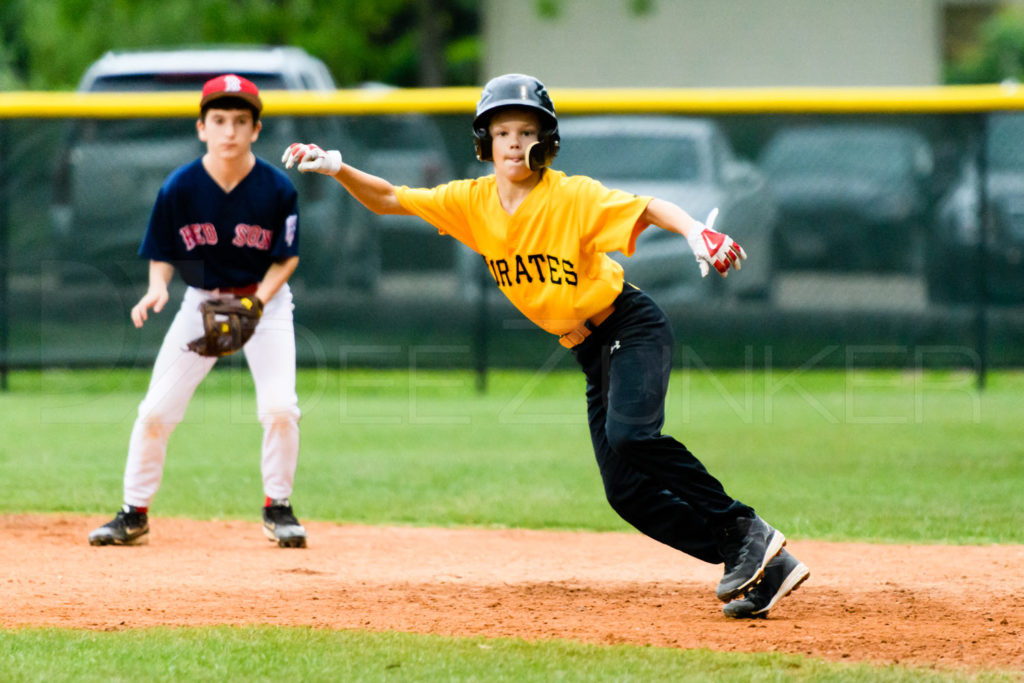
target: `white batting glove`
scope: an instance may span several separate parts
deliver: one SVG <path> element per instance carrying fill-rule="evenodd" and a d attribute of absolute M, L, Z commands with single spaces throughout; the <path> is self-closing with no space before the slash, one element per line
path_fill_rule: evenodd
<path fill-rule="evenodd" d="M 706 277 L 713 266 L 723 277 L 727 277 L 731 268 L 741 269 L 741 261 L 747 257 L 745 252 L 741 246 L 726 234 L 711 230 L 719 210 L 715 207 L 709 214 L 705 224 L 697 224 L 691 230 L 687 240 L 700 268 L 702 277 Z"/>
<path fill-rule="evenodd" d="M 297 163 L 297 169 L 301 172 L 316 172 L 331 176 L 337 174 L 342 165 L 342 156 L 339 150 L 332 150 L 326 151 L 314 144 L 300 143 L 293 143 L 286 149 L 281 161 L 289 169 Z"/>

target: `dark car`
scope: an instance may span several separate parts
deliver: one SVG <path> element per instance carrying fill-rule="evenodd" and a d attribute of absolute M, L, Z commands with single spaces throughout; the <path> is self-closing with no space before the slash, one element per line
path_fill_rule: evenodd
<path fill-rule="evenodd" d="M 929 240 L 926 275 L 929 299 L 939 302 L 965 302 L 974 300 L 984 294 L 991 303 L 1012 305 L 1024 303 L 1024 112 L 991 113 L 987 122 L 984 154 L 986 205 L 986 221 L 982 222 L 981 181 L 977 160 L 971 159 L 963 165 L 959 178 L 940 202 L 935 232 Z"/>
<path fill-rule="evenodd" d="M 786 128 L 776 133 L 764 147 L 758 161 L 781 211 L 776 233 L 775 254 L 777 267 L 858 270 L 918 269 L 932 206 L 930 182 L 935 161 L 927 138 L 912 129 L 899 125 L 844 122 Z"/>
<path fill-rule="evenodd" d="M 56 246 L 65 276 L 74 279 L 101 272 L 107 277 L 145 278 L 145 265 L 136 255 L 159 187 L 173 169 L 200 156 L 205 149 L 196 134 L 194 121 L 178 118 L 141 118 L 122 120 L 80 119 L 69 124 L 58 171 L 52 215 Z M 206 80 L 222 73 L 235 73 L 253 81 L 262 90 L 332 91 L 337 87 L 323 63 L 300 49 L 288 47 L 233 47 L 144 50 L 107 53 L 85 72 L 78 89 L 83 92 L 131 92 L 184 91 L 196 93 L 198 115 L 198 94 Z M 301 223 L 301 265 L 295 279 L 311 284 L 371 286 L 378 274 L 367 254 L 372 247 L 366 212 L 342 192 L 310 174 L 291 175 L 299 191 Z M 327 117 L 274 117 L 263 117 L 263 129 L 252 150 L 260 157 L 275 164 L 288 144 L 301 140 L 325 140 L 346 150 L 346 157 L 355 163 L 364 157 L 338 120 Z"/>

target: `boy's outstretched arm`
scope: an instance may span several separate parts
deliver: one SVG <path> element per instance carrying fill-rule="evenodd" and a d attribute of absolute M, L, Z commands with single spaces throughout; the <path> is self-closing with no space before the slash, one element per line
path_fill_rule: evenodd
<path fill-rule="evenodd" d="M 710 213 L 706 225 L 694 219 L 677 205 L 654 197 L 648 204 L 640 220 L 666 230 L 678 233 L 686 238 L 700 268 L 702 277 L 706 276 L 712 267 L 725 277 L 733 267 L 738 271 L 747 255 L 742 247 L 727 235 L 715 231 L 711 229 L 718 212 L 717 208 Z"/>
<path fill-rule="evenodd" d="M 387 180 L 362 171 L 350 165 L 343 163 L 340 150 L 324 150 L 315 144 L 307 143 L 294 143 L 285 150 L 282 161 L 287 169 L 297 164 L 299 172 L 316 172 L 333 177 L 346 188 L 351 195 L 370 210 L 378 214 L 390 214 L 411 215 L 398 202 L 394 186 Z"/>

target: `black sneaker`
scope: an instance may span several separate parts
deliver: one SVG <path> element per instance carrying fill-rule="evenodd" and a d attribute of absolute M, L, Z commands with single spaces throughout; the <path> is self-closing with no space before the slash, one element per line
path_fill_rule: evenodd
<path fill-rule="evenodd" d="M 271 504 L 263 508 L 263 530 L 265 535 L 269 540 L 274 541 L 281 547 L 306 547 L 306 532 L 294 515 L 289 499 L 273 499 Z"/>
<path fill-rule="evenodd" d="M 723 608 L 724 615 L 733 618 L 766 618 L 769 611 L 781 599 L 799 587 L 810 575 L 809 568 L 784 549 L 766 565 L 763 580 L 752 588 L 745 597 L 726 604 Z"/>
<path fill-rule="evenodd" d="M 89 544 L 94 546 L 117 545 L 143 545 L 149 542 L 149 533 L 148 516 L 133 506 L 125 504 L 114 519 L 93 531 L 88 535 Z"/>
<path fill-rule="evenodd" d="M 725 564 L 724 575 L 717 588 L 716 595 L 723 602 L 728 602 L 744 593 L 763 578 L 765 566 L 780 552 L 786 541 L 784 535 L 767 524 L 758 515 L 750 518 L 738 517 L 733 525 L 720 530 L 719 543 Z"/>

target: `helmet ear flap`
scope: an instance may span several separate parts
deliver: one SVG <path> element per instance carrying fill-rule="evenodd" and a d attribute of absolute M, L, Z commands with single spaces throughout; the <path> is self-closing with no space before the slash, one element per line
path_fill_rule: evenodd
<path fill-rule="evenodd" d="M 529 170 L 537 170 L 547 165 L 546 162 L 547 161 L 545 151 L 546 146 L 539 141 L 535 141 L 528 146 L 525 156 Z"/>
<path fill-rule="evenodd" d="M 474 130 L 474 146 L 477 159 L 482 162 L 493 161 L 493 140 L 489 133 L 484 129 L 479 128 Z"/>
<path fill-rule="evenodd" d="M 560 147 L 560 140 L 557 133 L 549 133 L 530 145 L 527 151 L 526 155 L 528 166 L 531 170 L 536 170 L 550 166 Z"/>

